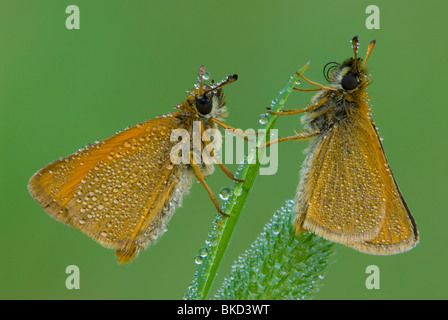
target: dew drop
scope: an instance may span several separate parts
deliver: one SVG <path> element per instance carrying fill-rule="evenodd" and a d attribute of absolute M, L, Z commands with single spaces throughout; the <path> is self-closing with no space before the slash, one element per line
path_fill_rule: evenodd
<path fill-rule="evenodd" d="M 278 235 L 279 234 L 281 230 L 281 226 L 277 223 L 274 223 L 272 226 L 272 232 L 274 235 Z"/>
<path fill-rule="evenodd" d="M 210 78 L 210 73 L 207 71 L 205 71 L 202 76 L 203 79 L 205 80 L 209 80 Z"/>
<path fill-rule="evenodd" d="M 242 187 L 238 187 L 233 190 L 233 194 L 236 196 L 240 196 L 242 193 Z"/>
<path fill-rule="evenodd" d="M 220 191 L 219 195 L 222 200 L 228 200 L 231 193 L 231 192 L 230 188 L 226 187 L 223 187 Z"/>
<path fill-rule="evenodd" d="M 204 247 L 200 249 L 200 256 L 202 257 L 206 257 L 208 254 L 208 249 L 205 247 Z"/>
<path fill-rule="evenodd" d="M 203 260 L 203 259 L 204 258 L 199 255 L 197 255 L 194 260 L 196 264 L 200 265 L 201 263 L 202 265 Z"/>
<path fill-rule="evenodd" d="M 267 113 L 263 113 L 265 114 L 261 114 L 259 118 L 259 123 L 262 124 L 266 124 L 268 122 L 269 114 Z"/>

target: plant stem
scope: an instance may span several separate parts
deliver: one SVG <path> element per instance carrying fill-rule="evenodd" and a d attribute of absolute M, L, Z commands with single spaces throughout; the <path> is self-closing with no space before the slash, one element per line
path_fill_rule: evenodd
<path fill-rule="evenodd" d="M 199 265 L 198 269 L 195 273 L 184 299 L 198 299 L 202 300 L 207 298 L 220 265 L 228 246 L 241 212 L 245 205 L 248 196 L 253 186 L 260 167 L 260 162 L 258 157 L 260 148 L 254 147 L 247 155 L 238 169 L 236 176 L 245 181 L 241 183 L 234 183 L 231 189 L 231 197 L 223 204 L 223 211 L 231 217 L 226 218 L 220 215 L 217 215 L 212 229 L 206 241 L 206 246 L 200 250 L 201 254 L 197 256 L 196 261 Z M 299 79 L 299 73 L 303 73 L 307 68 L 309 64 L 308 62 L 299 72 L 292 75 L 290 80 L 277 98 L 271 106 L 271 110 L 277 112 L 282 110 L 286 101 L 294 86 Z M 270 130 L 274 128 L 278 115 L 267 113 L 259 132 L 258 139 L 258 143 L 266 141 L 270 134 Z"/>

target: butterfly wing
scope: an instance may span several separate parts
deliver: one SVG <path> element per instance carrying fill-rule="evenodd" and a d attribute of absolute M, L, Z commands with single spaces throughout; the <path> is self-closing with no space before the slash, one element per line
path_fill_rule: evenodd
<path fill-rule="evenodd" d="M 80 230 L 104 246 L 115 249 L 120 262 L 132 260 L 141 248 L 144 248 L 161 234 L 176 206 L 180 205 L 183 193 L 187 192 L 191 185 L 191 175 L 183 164 L 172 166 L 170 162 L 170 152 L 175 142 L 170 141 L 171 128 L 185 128 L 185 123 L 178 112 L 153 119 L 122 131 L 109 138 L 86 147 L 69 156 L 60 159 L 48 165 L 36 173 L 30 180 L 28 186 L 30 193 L 49 214 L 56 219 Z"/>
<path fill-rule="evenodd" d="M 357 119 L 347 118 L 340 121 L 329 130 L 318 137 L 319 140 L 314 143 L 310 155 L 309 175 L 304 183 L 304 194 L 305 198 L 297 202 L 305 204 L 298 213 L 302 216 L 303 223 L 302 227 L 333 241 L 344 243 L 372 239 L 379 231 L 385 215 L 381 181 L 380 166 L 372 143 L 374 132 L 366 131 L 363 125 Z"/>
<path fill-rule="evenodd" d="M 349 117 L 338 122 L 333 128 L 317 137 L 313 143 L 301 173 L 302 179 L 298 190 L 296 202 L 296 230 L 306 229 L 314 232 L 330 240 L 354 247 L 359 250 L 368 243 L 373 243 L 397 240 L 390 237 L 385 239 L 387 232 L 395 228 L 403 228 L 403 234 L 412 235 L 410 214 L 401 196 L 397 198 L 399 193 L 386 161 L 379 138 L 370 119 L 359 112 L 353 111 Z M 392 193 L 397 197 L 391 197 Z M 397 218 L 401 223 L 397 224 Z"/>
<path fill-rule="evenodd" d="M 387 167 L 385 178 L 386 206 L 386 216 L 379 233 L 373 240 L 347 245 L 355 249 L 366 253 L 382 255 L 394 254 L 407 251 L 417 245 L 418 241 L 418 230 L 414 219 L 399 189 L 395 179 L 386 159 L 384 151 L 381 144 L 379 135 L 374 124 L 371 123 L 377 137 L 378 142 L 381 146 L 383 158 Z"/>

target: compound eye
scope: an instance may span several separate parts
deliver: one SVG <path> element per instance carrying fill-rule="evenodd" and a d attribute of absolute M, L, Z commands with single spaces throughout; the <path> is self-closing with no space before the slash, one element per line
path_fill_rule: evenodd
<path fill-rule="evenodd" d="M 204 115 L 205 115 L 211 112 L 213 106 L 211 100 L 208 98 L 204 96 L 203 97 L 197 98 L 196 101 L 196 107 L 199 112 Z"/>
<path fill-rule="evenodd" d="M 347 90 L 351 90 L 355 89 L 358 85 L 358 82 L 357 77 L 351 74 L 348 74 L 344 76 L 341 82 L 343 89 Z"/>

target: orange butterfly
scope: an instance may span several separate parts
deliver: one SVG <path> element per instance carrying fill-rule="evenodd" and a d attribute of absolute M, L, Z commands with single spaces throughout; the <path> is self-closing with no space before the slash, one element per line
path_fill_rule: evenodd
<path fill-rule="evenodd" d="M 387 255 L 403 252 L 412 249 L 418 242 L 418 233 L 416 224 L 400 191 L 387 161 L 376 126 L 372 120 L 366 89 L 370 82 L 370 76 L 365 68 L 365 64 L 375 44 L 375 40 L 370 43 L 364 61 L 357 57 L 358 37 L 351 39 L 355 57 L 338 64 L 325 75 L 330 84 L 326 86 L 310 80 L 300 73 L 303 79 L 318 87 L 309 89 L 294 88 L 301 91 L 319 91 L 313 98 L 309 107 L 270 113 L 281 115 L 306 113 L 302 120 L 306 125 L 307 130 L 292 136 L 276 140 L 271 143 L 289 140 L 311 139 L 308 154 L 303 164 L 296 196 L 295 232 L 309 230 L 325 238 L 342 244 L 368 254 Z"/>
<path fill-rule="evenodd" d="M 205 181 L 204 176 L 211 174 L 213 170 L 213 164 L 200 164 L 193 160 L 193 153 L 190 154 L 191 163 L 172 164 L 170 154 L 177 141 L 170 140 L 172 129 L 183 129 L 191 133 L 195 121 L 199 121 L 202 132 L 217 125 L 235 129 L 221 121 L 227 116 L 224 94 L 221 87 L 236 80 L 238 75 L 232 75 L 218 83 L 204 84 L 205 68 L 201 65 L 198 82 L 195 89 L 190 91 L 186 100 L 177 106 L 176 111 L 163 115 L 126 129 L 109 138 L 88 146 L 66 157 L 60 159 L 46 166 L 33 175 L 29 182 L 28 187 L 31 194 L 47 213 L 59 221 L 77 228 L 105 247 L 115 249 L 119 262 L 128 262 L 135 258 L 139 251 L 155 241 L 164 231 L 168 222 L 176 208 L 181 205 L 183 195 L 187 193 L 191 187 L 194 176 L 204 185 L 218 211 L 224 215 L 213 193 Z M 211 154 L 225 173 L 234 180 L 239 181 L 218 159 L 212 150 Z M 208 144 L 203 142 L 200 148 L 206 148 Z"/>

